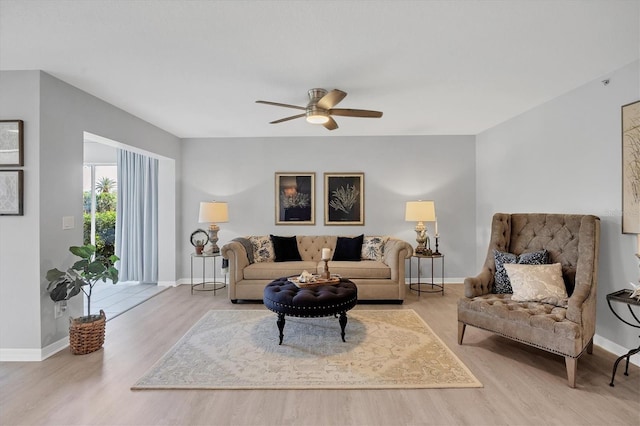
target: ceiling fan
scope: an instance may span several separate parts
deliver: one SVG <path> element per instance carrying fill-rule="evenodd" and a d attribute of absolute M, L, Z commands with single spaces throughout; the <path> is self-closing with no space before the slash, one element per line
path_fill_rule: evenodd
<path fill-rule="evenodd" d="M 257 100 L 256 103 L 271 105 L 302 110 L 306 112 L 270 122 L 270 124 L 275 124 L 303 117 L 306 117 L 306 121 L 313 124 L 321 124 L 329 130 L 337 129 L 338 125 L 331 115 L 351 117 L 379 118 L 384 114 L 379 111 L 355 109 L 333 108 L 347 96 L 346 92 L 336 89 L 327 92 L 327 90 L 319 88 L 315 88 L 308 91 L 308 95 L 310 99 L 306 107 L 267 101 Z"/>

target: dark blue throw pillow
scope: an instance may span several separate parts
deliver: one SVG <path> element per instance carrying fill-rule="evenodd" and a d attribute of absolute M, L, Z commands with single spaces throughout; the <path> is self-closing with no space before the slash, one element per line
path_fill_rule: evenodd
<path fill-rule="evenodd" d="M 360 261 L 364 234 L 353 238 L 345 237 L 338 237 L 335 250 L 331 260 L 338 261 Z"/>
<path fill-rule="evenodd" d="M 294 261 L 302 261 L 301 257 L 299 253 L 296 236 L 289 237 L 285 237 L 270 235 L 275 255 L 275 262 Z"/>
<path fill-rule="evenodd" d="M 548 251 L 544 250 L 528 253 L 523 253 L 518 256 L 514 254 L 500 251 L 493 249 L 496 271 L 495 270 L 493 293 L 501 294 L 513 293 L 513 290 L 505 268 L 504 269 L 504 264 L 525 264 L 534 265 L 549 264 Z"/>

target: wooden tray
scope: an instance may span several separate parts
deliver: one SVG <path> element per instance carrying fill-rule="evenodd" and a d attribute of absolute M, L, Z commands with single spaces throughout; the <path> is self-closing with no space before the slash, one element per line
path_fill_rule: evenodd
<path fill-rule="evenodd" d="M 322 278 L 316 278 L 316 280 L 312 282 L 305 282 L 303 283 L 299 282 L 297 275 L 296 277 L 291 277 L 287 279 L 294 283 L 297 287 L 302 288 L 314 287 L 318 286 L 327 285 L 334 285 L 340 282 L 340 277 L 332 277 L 328 279 Z"/>

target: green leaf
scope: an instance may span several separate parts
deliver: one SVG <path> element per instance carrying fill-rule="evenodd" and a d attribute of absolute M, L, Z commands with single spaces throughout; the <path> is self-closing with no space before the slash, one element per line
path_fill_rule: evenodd
<path fill-rule="evenodd" d="M 59 279 L 61 277 L 65 276 L 65 273 L 61 271 L 56 268 L 55 268 L 48 271 L 47 270 L 46 279 L 49 281 L 55 281 Z"/>
<path fill-rule="evenodd" d="M 75 287 L 69 292 L 68 297 L 69 298 L 70 298 L 80 293 L 81 289 L 80 287 Z"/>
<path fill-rule="evenodd" d="M 66 284 L 61 283 L 56 286 L 50 293 L 50 298 L 55 302 L 62 301 L 60 300 L 65 300 L 67 297 L 67 291 Z"/>
<path fill-rule="evenodd" d="M 88 260 L 84 259 L 78 261 L 73 264 L 72 269 L 79 270 L 83 270 L 88 266 L 89 262 Z"/>
<path fill-rule="evenodd" d="M 87 268 L 88 272 L 95 274 L 100 274 L 104 272 L 107 268 L 99 261 L 95 261 L 91 263 L 90 263 Z"/>
<path fill-rule="evenodd" d="M 95 252 L 95 246 L 88 244 L 89 245 L 79 246 L 73 246 L 69 249 L 71 253 L 75 255 L 84 259 L 88 259 L 92 257 Z"/>

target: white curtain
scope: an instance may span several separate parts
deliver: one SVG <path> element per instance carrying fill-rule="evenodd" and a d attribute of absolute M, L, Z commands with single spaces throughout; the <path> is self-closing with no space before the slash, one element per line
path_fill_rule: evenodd
<path fill-rule="evenodd" d="M 115 251 L 119 259 L 119 281 L 135 281 L 145 283 L 156 283 L 158 276 L 158 160 L 126 150 L 118 149 L 117 164 L 118 186 Z"/>

